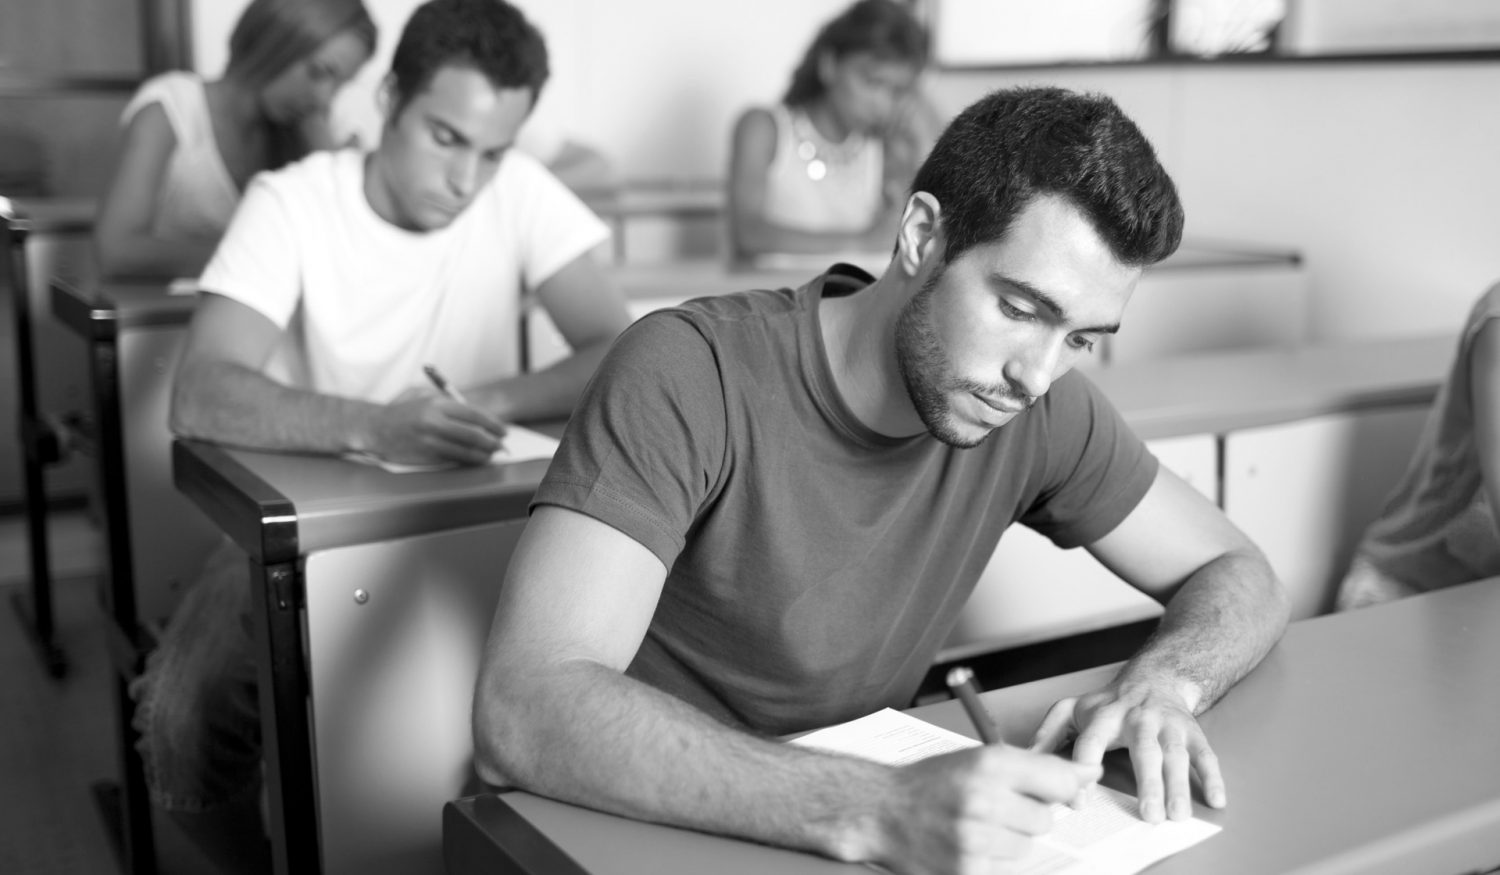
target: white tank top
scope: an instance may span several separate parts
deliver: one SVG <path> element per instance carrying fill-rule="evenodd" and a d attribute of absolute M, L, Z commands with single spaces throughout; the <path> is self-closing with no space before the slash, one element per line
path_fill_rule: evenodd
<path fill-rule="evenodd" d="M 241 195 L 224 163 L 216 142 L 203 81 L 197 74 L 175 71 L 155 76 L 141 86 L 123 112 L 121 124 L 127 126 L 138 111 L 152 104 L 161 104 L 175 137 L 177 145 L 170 157 L 158 197 L 152 231 L 155 236 L 173 239 L 222 236 Z"/>
<path fill-rule="evenodd" d="M 831 143 L 822 136 L 803 112 L 778 105 L 770 110 L 777 126 L 776 149 L 767 176 L 766 218 L 778 225 L 812 231 L 861 231 L 873 224 L 882 205 L 883 181 L 883 146 L 879 139 L 852 133 L 843 143 Z"/>

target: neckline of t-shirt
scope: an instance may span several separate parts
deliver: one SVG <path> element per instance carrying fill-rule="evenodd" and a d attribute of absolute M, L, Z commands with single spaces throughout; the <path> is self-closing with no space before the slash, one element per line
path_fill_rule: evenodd
<path fill-rule="evenodd" d="M 804 367 L 807 376 L 815 390 L 814 400 L 827 419 L 836 429 L 855 442 L 872 449 L 885 449 L 907 445 L 923 438 L 922 434 L 905 437 L 895 437 L 878 432 L 859 420 L 840 393 L 834 380 L 827 350 L 821 329 L 820 304 L 830 280 L 844 283 L 851 280 L 861 282 L 859 287 L 841 293 L 855 295 L 875 279 L 860 267 L 840 263 L 832 267 L 803 290 L 806 315 L 802 342 Z"/>

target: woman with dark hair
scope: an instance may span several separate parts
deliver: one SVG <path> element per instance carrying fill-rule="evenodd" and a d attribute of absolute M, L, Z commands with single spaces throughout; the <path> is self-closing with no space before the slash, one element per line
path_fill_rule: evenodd
<path fill-rule="evenodd" d="M 770 254 L 824 254 L 888 250 L 900 212 L 890 208 L 901 197 L 923 149 L 913 143 L 927 138 L 912 131 L 924 109 L 915 86 L 928 57 L 929 35 L 905 5 L 895 0 L 860 0 L 823 26 L 802 58 L 780 105 L 748 109 L 734 128 L 729 175 L 729 237 L 734 259 L 746 262 Z"/>
<path fill-rule="evenodd" d="M 327 119 L 334 95 L 373 54 L 377 29 L 361 0 L 253 0 L 241 15 L 230 37 L 230 58 L 222 77 L 208 82 L 192 72 L 174 71 L 155 76 L 140 87 L 122 114 L 123 143 L 100 207 L 93 241 L 100 270 L 107 275 L 197 276 L 208 260 L 250 178 L 259 171 L 280 167 L 315 149 L 333 147 Z"/>

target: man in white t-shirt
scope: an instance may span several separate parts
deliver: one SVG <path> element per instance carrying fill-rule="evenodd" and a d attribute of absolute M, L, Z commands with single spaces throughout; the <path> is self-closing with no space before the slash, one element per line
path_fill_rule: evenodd
<path fill-rule="evenodd" d="M 199 283 L 203 291 L 176 376 L 171 426 L 178 435 L 261 449 L 373 455 L 397 463 L 483 463 L 501 443 L 505 421 L 566 416 L 610 343 L 629 321 L 622 296 L 592 256 L 608 240 L 608 228 L 533 158 L 510 150 L 547 77 L 547 53 L 539 32 L 503 0 L 434 0 L 415 11 L 402 34 L 382 95 L 386 122 L 375 152 L 325 152 L 254 179 Z M 248 635 L 248 593 L 243 555 L 220 549 L 178 607 L 136 690 L 140 746 L 153 799 L 229 871 L 264 871 L 269 860 L 258 813 L 260 744 L 254 661 Z M 521 372 L 518 350 L 523 298 L 535 297 L 573 349 L 573 355 L 535 374 Z M 434 364 L 460 392 L 454 398 L 439 392 L 423 374 Z"/>

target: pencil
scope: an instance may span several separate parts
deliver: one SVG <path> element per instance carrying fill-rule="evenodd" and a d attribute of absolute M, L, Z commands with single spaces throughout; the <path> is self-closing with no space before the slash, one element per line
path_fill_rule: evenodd
<path fill-rule="evenodd" d="M 445 378 L 435 365 L 427 364 L 422 367 L 424 373 L 432 384 L 443 394 L 450 398 L 468 406 L 468 400 L 454 387 Z"/>
<path fill-rule="evenodd" d="M 961 702 L 981 740 L 986 744 L 1003 744 L 1003 739 L 987 711 L 979 699 L 979 689 L 972 670 L 966 666 L 956 666 L 947 673 L 946 682 L 949 689 Z"/>

